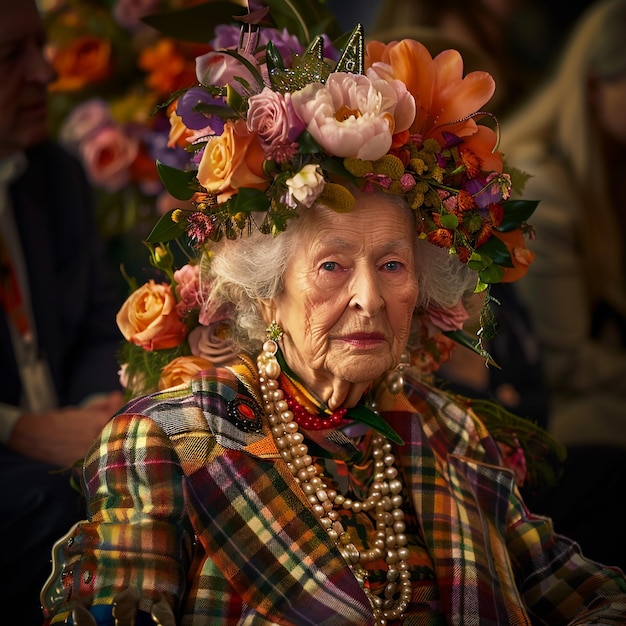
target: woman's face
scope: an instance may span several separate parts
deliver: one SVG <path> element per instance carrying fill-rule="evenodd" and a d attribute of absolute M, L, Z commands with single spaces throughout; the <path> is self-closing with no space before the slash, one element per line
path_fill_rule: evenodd
<path fill-rule="evenodd" d="M 284 276 L 284 291 L 272 301 L 273 309 L 270 313 L 285 331 L 281 344 L 286 361 L 296 374 L 323 400 L 327 400 L 329 387 L 339 380 L 351 383 L 369 383 L 386 371 L 396 366 L 407 341 L 418 292 L 415 253 L 415 224 L 409 212 L 399 207 L 387 196 L 376 194 L 358 194 L 354 211 L 342 214 L 323 207 L 311 210 Z"/>

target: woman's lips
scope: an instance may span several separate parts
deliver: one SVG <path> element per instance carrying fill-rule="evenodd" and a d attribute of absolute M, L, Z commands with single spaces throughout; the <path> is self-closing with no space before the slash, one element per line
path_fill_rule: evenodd
<path fill-rule="evenodd" d="M 385 338 L 383 333 L 369 333 L 361 332 L 359 333 L 352 333 L 342 337 L 343 341 L 355 347 L 364 348 L 377 346 L 384 342 Z"/>

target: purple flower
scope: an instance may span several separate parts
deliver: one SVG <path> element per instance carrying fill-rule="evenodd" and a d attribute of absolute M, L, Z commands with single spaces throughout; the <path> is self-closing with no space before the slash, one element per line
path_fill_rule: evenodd
<path fill-rule="evenodd" d="M 191 130 L 200 130 L 204 129 L 208 126 L 217 134 L 222 134 L 224 126 L 224 120 L 216 115 L 206 114 L 195 109 L 200 104 L 208 104 L 225 107 L 225 103 L 222 98 L 213 96 L 204 89 L 200 87 L 194 87 L 190 89 L 178 100 L 176 112 L 182 119 L 184 125 Z"/>

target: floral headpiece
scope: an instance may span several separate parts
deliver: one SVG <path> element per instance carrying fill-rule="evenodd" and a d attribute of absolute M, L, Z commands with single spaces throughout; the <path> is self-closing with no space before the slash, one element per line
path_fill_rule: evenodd
<path fill-rule="evenodd" d="M 494 122 L 492 116 L 479 110 L 494 95 L 495 83 L 487 72 L 472 72 L 463 77 L 463 60 L 456 50 L 446 50 L 433 58 L 425 46 L 415 40 L 364 43 L 362 27 L 333 41 L 322 32 L 303 42 L 307 20 L 295 13 L 300 37 L 291 34 L 275 17 L 274 27 L 266 27 L 269 9 L 251 1 L 248 13 L 240 18 L 244 26 L 216 26 L 212 51 L 196 59 L 198 85 L 176 93 L 170 101 L 170 146 L 184 146 L 190 158 L 182 170 L 157 162 L 162 182 L 175 199 L 185 203 L 163 215 L 146 240 L 152 248 L 152 263 L 168 273 L 172 300 L 167 310 L 178 310 L 178 324 L 167 325 L 166 342 L 155 342 L 153 334 L 128 323 L 128 311 L 121 313 L 121 328 L 128 341 L 145 350 L 172 349 L 187 343 L 187 332 L 198 325 L 199 295 L 186 304 L 180 286 L 181 274 L 174 274 L 166 243 L 184 235 L 191 247 L 201 251 L 213 240 L 246 236 L 253 228 L 272 236 L 288 228 L 289 221 L 319 201 L 338 211 L 351 211 L 355 199 L 346 186 L 401 195 L 416 213 L 419 237 L 450 251 L 477 272 L 479 289 L 496 282 L 515 280 L 524 274 L 533 256 L 524 246 L 524 235 L 531 229 L 526 223 L 537 203 L 510 199 L 511 188 L 524 186 L 524 174 L 505 168 L 497 146 L 497 130 L 479 121 Z M 317 1 L 299 3 L 299 10 L 320 10 Z M 222 321 L 205 315 L 206 326 Z"/>

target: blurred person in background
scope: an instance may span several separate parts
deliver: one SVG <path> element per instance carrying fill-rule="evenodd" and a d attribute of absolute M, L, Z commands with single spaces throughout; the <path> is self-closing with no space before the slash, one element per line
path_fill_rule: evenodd
<path fill-rule="evenodd" d="M 3 623 L 37 626 L 42 623 L 39 592 L 49 570 L 53 541 L 84 513 L 79 494 L 71 483 L 71 466 L 84 456 L 90 443 L 122 401 L 117 374 L 116 353 L 120 342 L 114 319 L 118 306 L 94 222 L 91 191 L 79 163 L 47 139 L 47 86 L 56 76 L 43 54 L 45 33 L 34 1 L 0 0 L 0 107 L 0 335 L 0 534 L 3 543 L 0 571 L 0 611 Z"/>
<path fill-rule="evenodd" d="M 609 557 L 624 568 L 626 564 L 626 543 L 615 500 L 626 488 L 626 226 L 626 198 L 621 187 L 626 164 L 626 0 L 610 0 L 594 3 L 575 27 L 553 76 L 528 104 L 503 125 L 502 148 L 510 164 L 530 173 L 524 196 L 541 200 L 532 220 L 537 236 L 528 246 L 537 255 L 525 279 L 516 288 L 529 311 L 542 347 L 550 405 L 549 431 L 568 448 L 569 457 L 560 486 L 535 503 L 534 508 L 553 517 L 557 530 L 578 539 L 587 553 L 599 560 Z"/>

